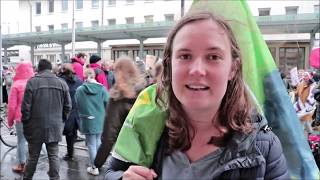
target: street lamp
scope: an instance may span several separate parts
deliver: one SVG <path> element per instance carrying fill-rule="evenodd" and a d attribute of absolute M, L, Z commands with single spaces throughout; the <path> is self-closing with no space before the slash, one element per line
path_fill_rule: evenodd
<path fill-rule="evenodd" d="M 75 0 L 73 0 L 73 4 L 72 17 L 72 57 L 76 56 L 75 55 Z"/>
<path fill-rule="evenodd" d="M 181 19 L 184 15 L 184 1 L 186 0 L 181 0 Z"/>
<path fill-rule="evenodd" d="M 1 22 L 1 2 L 3 1 L 0 1 L 0 85 L 1 83 L 0 90 L 0 107 L 2 107 L 3 98 L 2 93 L 3 92 L 2 87 L 2 83 L 3 79 L 2 75 L 3 71 L 2 73 L 3 69 L 2 58 L 2 34 L 1 25 L 2 27 Z"/>

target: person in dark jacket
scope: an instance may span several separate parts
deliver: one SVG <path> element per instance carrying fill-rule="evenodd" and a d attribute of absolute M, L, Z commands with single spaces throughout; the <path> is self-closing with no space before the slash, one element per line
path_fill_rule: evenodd
<path fill-rule="evenodd" d="M 115 83 L 114 70 L 113 72 L 112 66 L 114 65 L 110 64 L 113 62 L 109 61 L 104 61 L 101 66 L 101 67 L 104 72 L 107 79 L 107 81 L 109 89 L 113 88 L 112 87 Z"/>
<path fill-rule="evenodd" d="M 114 66 L 115 78 L 116 76 L 116 82 L 110 91 L 110 98 L 107 106 L 105 119 L 104 122 L 104 127 L 101 138 L 101 144 L 99 148 L 94 162 L 96 167 L 100 168 L 105 162 L 109 154 L 121 128 L 124 121 L 136 98 L 139 93 L 146 85 L 145 79 L 142 76 L 138 68 L 132 59 L 128 57 L 120 57 L 116 62 Z"/>
<path fill-rule="evenodd" d="M 69 92 L 71 97 L 72 105 L 72 109 L 69 116 L 67 120 L 65 120 L 65 124 L 63 132 L 63 135 L 65 135 L 67 146 L 67 154 L 62 158 L 65 160 L 73 160 L 74 148 L 74 144 L 77 137 L 77 132 L 79 125 L 79 116 L 78 114 L 74 96 L 77 88 L 82 85 L 82 81 L 78 78 L 74 71 L 72 64 L 67 63 L 62 65 L 62 71 L 60 77 L 65 80 L 69 88 Z"/>
<path fill-rule="evenodd" d="M 35 171 L 41 149 L 43 143 L 45 143 L 49 160 L 49 169 L 48 174 L 51 179 L 60 179 L 59 172 L 59 155 L 58 157 L 59 149 L 58 142 L 62 140 L 63 120 L 67 119 L 72 107 L 68 85 L 61 79 L 57 77 L 51 72 L 52 68 L 51 62 L 45 59 L 40 59 L 38 66 L 38 73 L 27 82 L 21 109 L 22 116 L 21 120 L 23 124 L 23 129 L 24 135 L 28 143 L 29 156 L 25 168 L 24 179 L 32 179 L 33 175 Z"/>
<path fill-rule="evenodd" d="M 185 179 L 290 179 L 288 172 L 286 160 L 283 154 L 281 144 L 276 135 L 270 131 L 265 120 L 258 115 L 245 87 L 242 74 L 241 56 L 239 47 L 232 31 L 227 21 L 209 12 L 194 12 L 183 17 L 170 32 L 164 52 L 163 66 L 164 70 L 160 81 L 155 88 L 156 95 L 154 100 L 158 103 L 159 108 L 168 111 L 165 127 L 156 152 L 153 156 L 153 161 L 150 167 L 135 164 L 114 151 L 108 162 L 105 179 L 121 179 L 125 180 L 134 179 L 170 179 L 174 178 Z M 138 123 L 143 124 L 142 119 L 129 119 L 121 130 L 120 135 L 125 134 L 125 129 L 133 129 L 130 133 L 142 127 L 138 127 Z M 122 144 L 126 150 L 130 152 L 130 145 L 137 144 L 150 145 L 141 141 L 151 137 L 135 134 L 137 142 Z M 144 102 L 139 102 L 148 104 L 148 94 L 144 94 Z M 129 114 L 135 115 L 131 110 Z M 158 127 L 148 127 L 156 129 Z M 129 122 L 136 122 L 136 128 L 134 123 Z"/>

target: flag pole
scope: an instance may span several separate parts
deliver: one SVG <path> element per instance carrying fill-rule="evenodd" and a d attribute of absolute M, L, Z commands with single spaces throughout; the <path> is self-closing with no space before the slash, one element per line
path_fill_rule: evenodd
<path fill-rule="evenodd" d="M 73 4 L 72 15 L 72 57 L 76 56 L 75 55 L 75 0 L 73 0 Z"/>
<path fill-rule="evenodd" d="M 2 78 L 3 72 L 2 56 L 2 31 L 1 27 L 2 27 L 1 23 L 2 25 L 1 20 L 1 2 L 3 1 L 0 1 L 0 53 L 1 51 L 0 55 L 1 53 L 0 58 L 0 85 L 1 83 L 0 90 L 0 107 L 2 107 L 3 99 L 3 91 L 2 87 L 3 83 L 3 76 Z"/>

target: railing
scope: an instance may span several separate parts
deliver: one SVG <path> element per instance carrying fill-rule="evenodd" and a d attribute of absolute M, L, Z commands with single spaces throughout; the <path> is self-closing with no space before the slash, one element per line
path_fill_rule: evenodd
<path fill-rule="evenodd" d="M 80 28 L 76 29 L 76 32 L 80 32 L 97 31 L 118 30 L 129 29 L 137 29 L 158 27 L 169 27 L 173 26 L 175 22 L 173 20 L 172 22 L 166 21 L 161 21 L 159 22 L 145 23 L 125 24 L 120 24 L 104 26 L 88 27 Z M 72 29 L 57 29 L 59 30 L 49 31 L 34 32 L 22 33 L 13 34 L 3 35 L 3 37 L 4 39 L 9 38 L 21 37 L 25 36 L 29 36 L 40 35 L 38 36 L 45 35 L 58 34 L 67 33 L 71 33 L 72 31 Z"/>
<path fill-rule="evenodd" d="M 148 28 L 152 28 L 157 27 L 155 28 L 168 27 L 169 30 L 169 28 L 174 25 L 175 21 L 162 21 L 158 22 L 145 23 L 125 24 L 121 24 L 102 26 L 90 27 L 80 28 L 76 29 L 76 32 L 85 32 L 96 31 L 129 30 L 139 29 Z M 292 21 L 296 22 L 301 21 L 297 23 L 303 23 L 303 21 L 314 21 L 319 22 L 320 17 L 318 13 L 303 13 L 305 14 L 289 15 L 281 15 L 261 16 L 257 16 L 255 17 L 258 25 L 266 25 L 270 24 L 288 22 Z M 2 35 L 3 39 L 7 39 L 19 37 L 32 36 L 43 36 L 55 34 L 63 34 L 70 33 L 73 31 L 70 29 L 60 29 L 58 30 L 50 31 L 32 32 L 12 34 Z"/>
<path fill-rule="evenodd" d="M 305 14 L 289 15 L 281 15 L 263 16 L 257 16 L 255 17 L 258 24 L 261 23 L 265 24 L 266 23 L 280 22 L 293 21 L 301 21 L 314 20 L 318 20 L 319 22 L 319 13 L 303 13 Z"/>

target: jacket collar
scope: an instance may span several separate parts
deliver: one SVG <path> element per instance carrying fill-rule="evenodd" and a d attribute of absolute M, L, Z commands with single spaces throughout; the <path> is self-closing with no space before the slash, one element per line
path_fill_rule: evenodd
<path fill-rule="evenodd" d="M 38 72 L 38 74 L 36 74 L 36 77 L 55 77 L 57 76 L 50 71 L 52 70 L 47 70 L 49 69 Z"/>
<path fill-rule="evenodd" d="M 221 156 L 219 163 L 224 165 L 225 170 L 235 169 L 238 168 L 253 167 L 259 165 L 265 161 L 264 158 L 259 151 L 255 145 L 254 140 L 255 140 L 258 133 L 263 127 L 267 125 L 267 121 L 265 118 L 258 114 L 254 114 L 253 117 L 253 126 L 254 130 L 249 134 L 239 133 L 240 132 L 235 133 L 225 149 L 226 149 Z"/>

